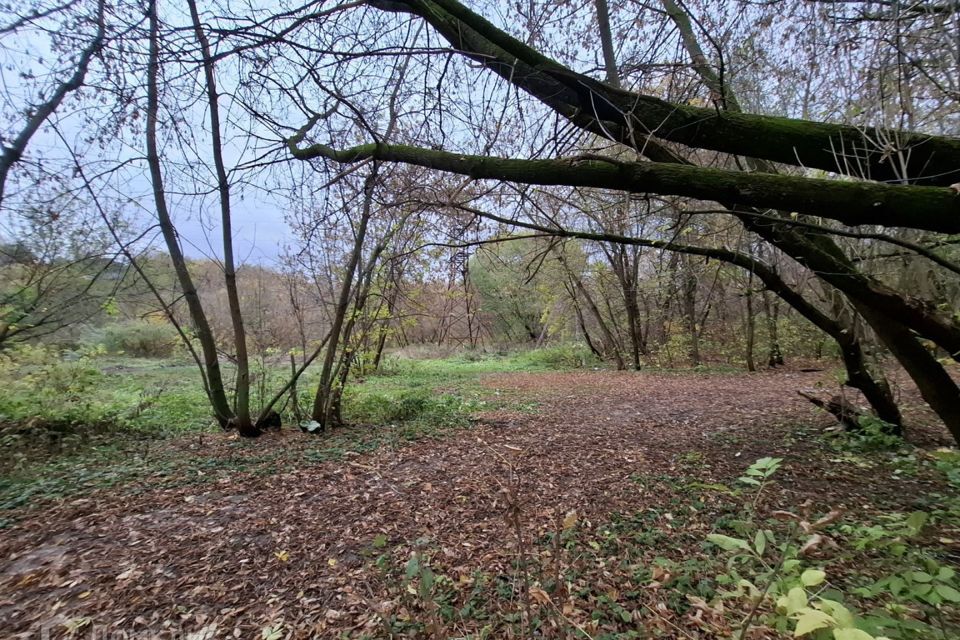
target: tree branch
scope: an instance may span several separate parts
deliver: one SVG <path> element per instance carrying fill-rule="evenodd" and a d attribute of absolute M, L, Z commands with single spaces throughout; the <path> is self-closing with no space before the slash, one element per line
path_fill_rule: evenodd
<path fill-rule="evenodd" d="M 308 131 L 306 126 L 286 142 L 291 155 L 300 160 L 324 158 L 343 163 L 353 163 L 369 159 L 410 164 L 468 176 L 477 179 L 495 179 L 529 184 L 582 186 L 632 192 L 682 196 L 723 203 L 727 206 L 742 206 L 779 209 L 828 218 L 850 226 L 877 225 L 919 229 L 944 233 L 960 233 L 960 194 L 950 189 L 934 187 L 917 187 L 807 178 L 759 173 L 747 173 L 677 164 L 572 158 L 552 160 L 528 160 L 469 155 L 403 145 L 373 143 L 340 150 L 319 143 L 304 147 L 299 146 Z"/>

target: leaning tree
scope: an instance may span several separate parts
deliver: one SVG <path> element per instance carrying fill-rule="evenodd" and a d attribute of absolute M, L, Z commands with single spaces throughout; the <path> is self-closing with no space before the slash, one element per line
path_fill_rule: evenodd
<path fill-rule="evenodd" d="M 749 230 L 811 271 L 826 284 L 842 292 L 914 381 L 926 401 L 960 442 L 960 390 L 930 347 L 934 345 L 955 361 L 960 360 L 960 323 L 953 313 L 896 288 L 861 269 L 836 241 L 834 223 L 845 229 L 873 228 L 908 229 L 946 235 L 960 233 L 960 139 L 879 126 L 873 127 L 746 113 L 731 107 L 723 86 L 711 105 L 684 104 L 621 88 L 571 68 L 505 31 L 455 0 L 405 0 L 367 3 L 383 11 L 416 17 L 426 22 L 458 53 L 530 95 L 568 124 L 631 150 L 632 154 L 575 153 L 541 160 L 453 152 L 434 147 L 386 143 L 378 140 L 350 147 L 338 147 L 322 141 L 309 142 L 317 117 L 287 139 L 291 156 L 303 160 L 321 158 L 345 164 L 369 161 L 405 163 L 481 179 L 540 185 L 568 185 L 644 194 L 674 195 L 715 203 Z M 710 151 L 742 159 L 746 171 L 704 166 L 699 160 Z M 553 232 L 570 231 L 556 225 Z"/>

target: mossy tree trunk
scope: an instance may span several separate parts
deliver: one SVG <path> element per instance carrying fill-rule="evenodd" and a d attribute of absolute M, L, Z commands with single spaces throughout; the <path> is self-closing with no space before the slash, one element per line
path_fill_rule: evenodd
<path fill-rule="evenodd" d="M 930 339 L 960 361 L 960 326 L 956 319 L 924 302 L 905 295 L 860 272 L 826 233 L 794 226 L 792 214 L 819 216 L 848 225 L 879 224 L 947 233 L 960 232 L 960 195 L 945 186 L 955 183 L 960 171 L 960 140 L 905 132 L 893 132 L 902 150 L 909 150 L 909 166 L 893 165 L 888 150 L 875 148 L 871 140 L 891 138 L 886 131 L 680 105 L 618 89 L 568 69 L 496 27 L 455 0 L 402 0 L 370 3 L 388 11 L 403 11 L 421 16 L 464 55 L 475 60 L 526 91 L 580 128 L 631 146 L 653 162 L 630 163 L 594 158 L 530 161 L 450 154 L 441 151 L 374 144 L 339 151 L 320 144 L 300 149 L 306 128 L 289 140 L 292 155 L 302 159 L 322 156 L 345 163 L 370 158 L 415 164 L 471 176 L 537 184 L 583 186 L 688 197 L 719 202 L 749 228 L 849 297 L 894 354 L 911 360 L 903 363 L 953 434 L 960 435 L 960 415 L 942 399 L 955 397 L 959 390 L 936 360 L 924 360 L 916 348 L 924 350 L 913 334 Z M 856 156 L 857 167 L 840 166 L 842 171 L 867 180 L 891 180 L 902 184 L 812 179 L 756 172 L 744 173 L 698 167 L 644 133 L 651 131 L 665 141 L 802 167 L 837 171 L 837 148 Z M 893 321 L 892 327 L 877 327 L 887 320 Z"/>

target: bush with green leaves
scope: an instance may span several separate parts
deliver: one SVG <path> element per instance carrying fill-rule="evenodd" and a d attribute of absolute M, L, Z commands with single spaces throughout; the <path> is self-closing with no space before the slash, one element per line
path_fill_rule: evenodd
<path fill-rule="evenodd" d="M 176 331 L 169 323 L 144 320 L 135 320 L 107 325 L 102 331 L 102 343 L 110 353 L 127 355 L 135 357 L 154 358 L 162 358 L 169 357 L 175 354 L 180 346 L 180 337 Z"/>
<path fill-rule="evenodd" d="M 23 344 L 0 353 L 0 382 L 5 390 L 0 396 L 0 435 L 9 447 L 23 447 L 22 453 L 33 454 L 43 452 L 35 445 L 55 443 L 58 451 L 66 450 L 78 436 L 124 432 L 153 436 L 207 428 L 211 421 L 202 387 L 198 383 L 194 370 L 190 365 L 162 366 L 152 363 L 131 366 L 129 361 L 122 372 L 115 372 L 102 346 L 65 352 L 43 345 Z"/>
<path fill-rule="evenodd" d="M 900 436 L 895 434 L 896 427 L 872 415 L 864 415 L 857 418 L 858 429 L 847 429 L 835 432 L 830 437 L 830 443 L 835 449 L 858 452 L 871 451 L 890 451 L 905 447 L 905 440 Z"/>
<path fill-rule="evenodd" d="M 351 386 L 346 389 L 344 396 L 344 416 L 348 422 L 375 425 L 386 425 L 412 421 L 419 421 L 435 424 L 458 424 L 463 422 L 471 410 L 470 404 L 458 395 L 438 393 L 429 388 L 401 389 L 369 392 L 361 387 Z"/>
<path fill-rule="evenodd" d="M 541 348 L 522 353 L 518 358 L 523 364 L 531 368 L 538 368 L 556 370 L 583 368 L 593 366 L 598 366 L 600 362 L 587 346 L 581 343 L 567 343 L 554 346 Z"/>
<path fill-rule="evenodd" d="M 887 523 L 871 526 L 837 524 L 842 514 L 838 509 L 816 517 L 808 503 L 793 511 L 774 511 L 768 527 L 756 521 L 757 505 L 764 489 L 783 461 L 776 458 L 762 458 L 750 466 L 739 482 L 757 488 L 745 518 L 736 528 L 742 538 L 713 532 L 706 540 L 726 554 L 725 570 L 714 578 L 723 588 L 717 598 L 734 602 L 747 614 L 740 620 L 739 637 L 746 638 L 749 626 L 762 624 L 779 632 L 811 640 L 917 640 L 930 637 L 949 637 L 958 631 L 943 614 L 943 609 L 960 603 L 960 587 L 955 570 L 941 563 L 933 554 L 913 543 L 927 521 L 927 514 L 919 511 L 909 515 L 891 514 Z M 830 578 L 832 565 L 854 552 L 884 554 L 882 565 L 885 574 L 878 578 L 859 576 Z M 855 588 L 856 581 L 867 583 Z"/>
<path fill-rule="evenodd" d="M 101 415 L 96 402 L 90 398 L 90 393 L 102 380 L 102 374 L 93 361 L 102 352 L 95 350 L 82 351 L 65 358 L 57 350 L 41 345 L 21 344 L 15 348 L 0 353 L 0 376 L 5 386 L 5 392 L 0 395 L 0 421 L 43 425 L 61 428 L 84 422 L 98 422 Z"/>

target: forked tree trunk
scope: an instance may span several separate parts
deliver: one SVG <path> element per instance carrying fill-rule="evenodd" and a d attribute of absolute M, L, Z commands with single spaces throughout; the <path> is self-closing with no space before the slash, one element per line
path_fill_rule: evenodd
<path fill-rule="evenodd" d="M 857 305 L 857 309 L 870 325 L 880 340 L 893 354 L 908 373 L 917 386 L 924 400 L 938 415 L 950 432 L 956 442 L 960 443 L 960 389 L 933 354 L 917 341 L 911 331 L 899 323 L 865 305 Z"/>
<path fill-rule="evenodd" d="M 861 342 L 856 339 L 847 339 L 847 333 L 842 336 L 837 341 L 840 347 L 842 357 L 847 373 L 847 385 L 860 390 L 878 418 L 892 425 L 897 436 L 902 434 L 902 417 L 888 382 L 882 375 L 873 373 L 869 370 Z"/>
<path fill-rule="evenodd" d="M 363 245 L 371 215 L 373 191 L 376 179 L 375 169 L 365 180 L 363 189 L 364 195 L 360 220 L 356 231 L 354 244 L 343 277 L 330 331 L 330 335 L 311 414 L 312 419 L 320 424 L 322 431 L 329 426 L 327 422 L 335 407 L 334 389 L 337 381 L 334 372 L 336 357 L 342 341 L 342 332 L 350 305 L 350 298 L 356 273 L 362 256 Z"/>
<path fill-rule="evenodd" d="M 369 298 L 376 267 L 393 234 L 389 233 L 384 235 L 371 252 L 368 261 L 358 273 L 353 305 L 342 331 L 341 340 L 343 347 L 339 365 L 335 372 L 337 382 L 330 391 L 324 420 L 322 424 L 329 426 L 338 426 L 343 424 L 342 411 L 343 392 L 346 387 L 352 367 L 355 361 L 357 345 L 365 342 L 368 335 L 362 335 L 358 341 L 353 341 L 353 332 Z"/>
<path fill-rule="evenodd" d="M 157 123 L 159 107 L 158 77 L 159 73 L 159 23 L 156 0 L 149 0 L 149 55 L 147 75 L 146 153 L 151 177 L 152 189 L 159 225 L 185 301 L 200 344 L 209 387 L 208 396 L 215 415 L 221 426 L 228 426 L 234 415 L 226 396 L 214 337 L 200 300 L 196 287 L 188 270 L 166 202 L 163 178 L 157 143 Z"/>
<path fill-rule="evenodd" d="M 699 330 L 697 324 L 696 304 L 697 280 L 696 276 L 692 273 L 689 259 L 684 259 L 684 268 L 681 274 L 682 282 L 682 308 L 684 321 L 688 334 L 689 342 L 689 355 L 692 365 L 697 366 L 701 364 L 701 358 L 699 342 Z"/>
<path fill-rule="evenodd" d="M 215 78 L 215 71 L 208 41 L 201 24 L 195 0 L 187 0 L 196 37 L 200 45 L 210 119 L 212 149 L 217 179 L 217 184 L 221 216 L 224 280 L 233 332 L 237 367 L 234 410 L 236 415 L 235 426 L 242 437 L 254 437 L 260 434 L 260 429 L 251 421 L 250 406 L 250 375 L 246 336 L 236 279 L 236 270 L 234 257 L 229 179 L 223 161 L 218 95 Z"/>
<path fill-rule="evenodd" d="M 586 344 L 592 353 L 599 359 L 603 360 L 603 353 L 595 346 L 585 322 L 583 311 L 577 298 L 577 292 L 569 280 L 564 283 L 564 287 L 570 299 L 576 315 L 579 328 Z"/>
<path fill-rule="evenodd" d="M 555 250 L 554 252 L 570 283 L 583 298 L 584 302 L 597 324 L 603 336 L 604 341 L 608 348 L 604 351 L 611 351 L 614 358 L 617 370 L 624 370 L 626 366 L 620 351 L 619 341 L 615 337 L 604 319 L 600 310 L 582 281 L 569 266 L 561 251 Z"/>
<path fill-rule="evenodd" d="M 642 328 L 640 324 L 640 312 L 637 291 L 638 269 L 638 258 L 635 254 L 632 258 L 628 253 L 626 245 L 619 244 L 612 247 L 605 251 L 612 268 L 620 286 L 627 318 L 628 334 L 630 341 L 632 367 L 638 371 L 642 368 L 640 356 L 646 352 Z"/>

